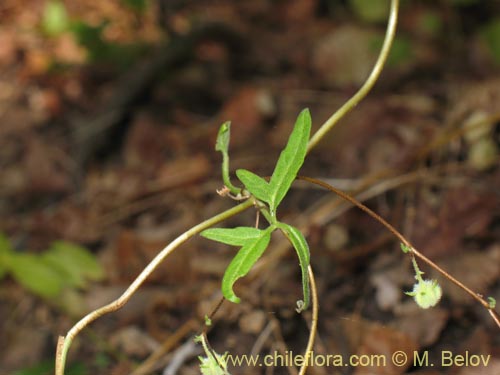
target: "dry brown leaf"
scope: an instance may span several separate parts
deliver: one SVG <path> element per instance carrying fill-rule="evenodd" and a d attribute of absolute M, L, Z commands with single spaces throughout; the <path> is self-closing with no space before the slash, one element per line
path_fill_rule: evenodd
<path fill-rule="evenodd" d="M 139 114 L 134 119 L 128 132 L 124 143 L 123 156 L 126 165 L 130 167 L 141 167 L 150 170 L 159 167 L 165 160 L 165 156 L 168 151 L 166 147 L 166 142 L 163 129 L 148 116 L 143 114 Z"/>
<path fill-rule="evenodd" d="M 442 260 L 438 263 L 442 268 L 473 290 L 479 293 L 485 293 L 488 286 L 498 280 L 500 276 L 500 245 L 494 245 L 488 250 L 483 252 L 479 251 L 468 252 Z M 430 271 L 432 277 L 440 279 L 440 283 L 442 287 L 444 295 L 449 298 L 455 303 L 462 303 L 467 304 L 476 302 L 470 296 L 457 286 L 441 276 L 435 271 Z"/>
<path fill-rule="evenodd" d="M 243 144 L 248 144 L 250 141 L 255 140 L 255 136 L 260 132 L 265 112 L 261 106 L 264 98 L 270 94 L 266 91 L 252 86 L 247 86 L 242 88 L 230 98 L 223 108 L 219 117 L 221 122 L 227 121 L 231 121 L 231 145 L 237 147 Z"/>
<path fill-rule="evenodd" d="M 395 352 L 404 352 L 407 358 L 413 358 L 414 352 L 418 350 L 419 346 L 414 340 L 407 335 L 390 327 L 380 325 L 376 323 L 371 323 L 363 333 L 363 337 L 356 353 L 359 356 L 369 356 L 364 358 L 384 358 L 383 362 L 372 361 L 369 365 L 356 367 L 354 375 L 376 375 L 381 374 L 392 375 L 403 374 L 405 370 L 411 366 L 411 361 L 406 361 L 406 365 L 397 366 L 390 360 Z M 381 355 L 383 357 L 371 357 L 371 356 Z"/>
<path fill-rule="evenodd" d="M 281 9 L 277 12 L 283 17 L 285 22 L 295 25 L 299 24 L 303 24 L 308 21 L 314 22 L 314 15 L 316 11 L 317 5 L 315 1 L 305 0 L 292 0 L 282 4 L 278 3 L 278 5 Z"/>
<path fill-rule="evenodd" d="M 211 165 L 206 155 L 202 154 L 195 154 L 190 157 L 177 159 L 163 165 L 158 171 L 158 179 L 147 187 L 149 191 L 156 191 L 171 188 L 179 188 L 185 185 L 198 181 L 211 173 Z"/>
<path fill-rule="evenodd" d="M 115 244 L 116 269 L 119 270 L 121 280 L 129 281 L 134 279 L 142 270 L 169 242 L 169 238 L 161 238 L 160 236 L 152 237 L 145 234 L 128 230 L 122 230 L 117 237 Z M 189 259 L 193 256 L 187 251 L 174 251 L 165 262 L 165 266 L 158 267 L 156 271 L 148 278 L 148 282 L 156 282 L 179 283 L 185 281 L 193 282 L 194 276 L 191 270 Z"/>
<path fill-rule="evenodd" d="M 241 316 L 239 320 L 239 326 L 243 333 L 257 334 L 263 331 L 263 329 L 267 319 L 266 315 L 263 311 L 259 310 L 255 310 Z"/>
<path fill-rule="evenodd" d="M 109 340 L 111 347 L 115 350 L 122 352 L 128 356 L 139 358 L 144 358 L 156 350 L 160 344 L 145 332 L 136 326 L 127 326 L 112 334 Z"/>
<path fill-rule="evenodd" d="M 441 196 L 429 194 L 423 197 L 421 203 L 417 206 L 416 215 L 416 220 L 413 227 L 413 242 L 417 249 L 421 249 L 429 258 L 460 253 L 462 241 L 465 237 L 475 236 L 485 232 L 492 218 L 493 212 L 492 207 L 498 203 L 495 195 L 477 191 L 467 187 L 460 187 L 447 190 Z"/>
<path fill-rule="evenodd" d="M 2 171 L 0 171 L 0 177 L 3 177 L 0 184 L 2 191 L 6 196 L 25 197 L 26 195 L 49 194 L 56 194 L 67 193 L 70 189 L 71 184 L 69 175 L 66 169 L 67 160 L 64 154 L 59 151 L 35 134 L 27 132 L 16 138 L 2 140 L 2 146 L 12 150 L 5 155 L 9 158 L 9 165 L 4 166 Z"/>
<path fill-rule="evenodd" d="M 427 310 L 422 309 L 412 301 L 410 301 L 408 306 L 396 320 L 390 325 L 399 331 L 404 332 L 422 347 L 426 347 L 435 343 L 438 339 L 448 320 L 449 316 L 448 310 L 438 308 L 426 309 Z"/>
<path fill-rule="evenodd" d="M 49 350 L 50 335 L 49 331 L 36 326 L 30 326 L 25 322 L 22 326 L 16 327 L 15 332 L 6 339 L 6 345 L 0 354 L 0 372 L 4 374 L 12 374 L 18 369 L 39 363 L 44 358 L 44 354 Z"/>
<path fill-rule="evenodd" d="M 4 67 L 10 65 L 14 63 L 16 58 L 16 46 L 17 42 L 16 38 L 16 34 L 14 30 L 2 29 L 0 32 L 0 67 Z"/>
<path fill-rule="evenodd" d="M 470 366 L 462 367 L 455 375 L 493 375 L 500 374 L 500 358 L 496 358 L 490 357 L 490 359 L 487 366 L 480 366 L 476 367 Z"/>
<path fill-rule="evenodd" d="M 402 356 L 406 355 L 409 358 L 413 358 L 414 352 L 420 349 L 419 344 L 408 335 L 391 327 L 382 325 L 378 323 L 366 321 L 356 315 L 353 319 L 343 319 L 341 322 L 343 329 L 343 338 L 348 341 L 350 353 L 361 356 L 365 359 L 369 358 L 372 363 L 365 366 L 359 366 L 355 368 L 353 374 L 358 375 L 395 375 L 402 374 L 413 364 L 409 360 L 401 366 L 397 366 L 392 363 L 392 356 L 397 352 L 403 352 Z M 343 357 L 348 354 L 344 352 Z"/>
<path fill-rule="evenodd" d="M 473 330 L 473 331 L 465 340 L 461 341 L 456 351 L 464 353 L 467 351 L 477 354 L 488 354 L 494 352 L 494 347 L 492 347 L 492 338 L 487 331 L 487 329 L 482 326 L 479 326 Z"/>

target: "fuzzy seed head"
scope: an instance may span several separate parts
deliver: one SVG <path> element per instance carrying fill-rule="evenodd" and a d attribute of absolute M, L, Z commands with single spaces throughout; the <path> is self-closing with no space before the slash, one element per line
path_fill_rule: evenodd
<path fill-rule="evenodd" d="M 442 296 L 442 290 L 440 286 L 436 280 L 421 280 L 414 285 L 413 291 L 407 294 L 414 297 L 414 299 L 421 308 L 426 309 L 430 307 L 434 307 L 440 300 Z"/>

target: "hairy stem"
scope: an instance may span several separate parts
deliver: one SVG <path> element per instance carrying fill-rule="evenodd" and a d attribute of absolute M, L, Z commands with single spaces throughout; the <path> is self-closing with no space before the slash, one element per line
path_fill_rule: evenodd
<path fill-rule="evenodd" d="M 486 308 L 500 329 L 500 319 L 498 314 L 480 294 L 473 291 L 420 252 L 399 232 L 390 224 L 384 219 L 364 205 L 352 197 L 340 190 L 322 181 L 313 178 L 302 176 L 297 176 L 297 179 L 306 181 L 323 187 L 333 192 L 340 197 L 354 205 L 369 215 L 384 226 L 402 242 L 410 250 L 413 255 L 421 260 L 440 273 L 446 278 L 466 292 L 478 302 Z"/>
<path fill-rule="evenodd" d="M 248 200 L 205 221 L 193 227 L 179 236 L 162 250 L 158 254 L 143 270 L 139 275 L 119 298 L 104 306 L 91 312 L 84 317 L 72 327 L 65 337 L 60 336 L 58 342 L 56 358 L 56 375 L 63 375 L 64 371 L 67 354 L 73 340 L 79 333 L 82 330 L 93 321 L 106 314 L 116 311 L 125 305 L 136 291 L 167 256 L 178 247 L 196 234 L 245 210 L 254 205 L 254 199 L 248 199 Z"/>
<path fill-rule="evenodd" d="M 399 0 L 391 0 L 390 14 L 384 41 L 382 48 L 375 64 L 368 78 L 363 85 L 354 96 L 353 96 L 339 109 L 325 122 L 311 138 L 308 144 L 307 153 L 309 153 L 319 142 L 338 122 L 342 118 L 356 106 L 369 92 L 377 81 L 386 62 L 395 36 L 398 14 Z"/>

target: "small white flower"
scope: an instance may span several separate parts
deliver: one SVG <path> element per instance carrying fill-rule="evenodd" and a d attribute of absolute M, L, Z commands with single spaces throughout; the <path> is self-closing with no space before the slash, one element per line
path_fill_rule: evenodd
<path fill-rule="evenodd" d="M 434 307 L 440 300 L 442 296 L 442 290 L 440 286 L 436 280 L 423 280 L 421 279 L 415 284 L 412 292 L 408 292 L 405 294 L 412 296 L 416 302 L 421 308 L 426 309 L 430 307 Z"/>

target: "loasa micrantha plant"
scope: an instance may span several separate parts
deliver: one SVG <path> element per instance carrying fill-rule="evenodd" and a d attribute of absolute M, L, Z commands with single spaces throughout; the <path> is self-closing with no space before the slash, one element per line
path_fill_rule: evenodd
<path fill-rule="evenodd" d="M 204 221 L 183 233 L 169 244 L 152 260 L 119 298 L 100 308 L 89 313 L 73 326 L 66 336 L 59 336 L 56 358 L 56 375 L 63 375 L 68 351 L 74 338 L 91 322 L 104 315 L 119 309 L 126 303 L 148 277 L 170 253 L 193 236 L 199 234 L 209 239 L 241 248 L 226 269 L 222 282 L 222 292 L 225 299 L 235 303 L 240 302 L 240 298 L 233 292 L 233 286 L 238 279 L 245 276 L 263 254 L 269 244 L 272 232 L 279 230 L 285 235 L 297 253 L 302 274 L 303 298 L 297 302 L 297 311 L 300 312 L 308 308 L 311 294 L 313 311 L 310 337 L 306 350 L 306 357 L 311 354 L 317 325 L 318 300 L 310 260 L 309 247 L 303 234 L 295 227 L 278 219 L 278 208 L 296 178 L 321 186 L 333 192 L 365 212 L 382 224 L 400 240 L 403 251 L 411 256 L 416 275 L 416 282 L 412 292 L 408 292 L 423 309 L 434 306 L 441 298 L 442 290 L 435 280 L 424 280 L 416 262 L 417 257 L 461 288 L 486 308 L 500 329 L 500 318 L 495 309 L 495 300 L 491 297 L 485 299 L 479 294 L 473 291 L 438 266 L 412 246 L 407 239 L 382 218 L 352 197 L 324 182 L 307 177 L 297 175 L 307 154 L 341 118 L 358 104 L 369 92 L 378 78 L 387 58 L 395 33 L 399 0 L 391 0 L 390 15 L 385 39 L 377 61 L 370 75 L 359 91 L 328 119 L 310 139 L 311 117 L 307 108 L 300 113 L 286 145 L 279 157 L 269 181 L 243 169 L 236 170 L 236 175 L 245 188 L 236 187 L 231 183 L 229 175 L 229 155 L 230 123 L 224 123 L 219 130 L 215 149 L 222 153 L 222 175 L 224 186 L 218 194 L 230 196 L 241 202 L 234 207 Z M 224 228 L 211 228 L 215 225 L 251 207 L 255 207 L 268 223 L 265 229 L 250 227 Z M 208 349 L 205 335 L 197 339 L 202 343 L 206 356 L 200 358 L 202 374 L 228 375 L 225 358 Z M 306 359 L 300 371 L 301 375 L 305 373 L 308 361 Z"/>
<path fill-rule="evenodd" d="M 245 187 L 245 191 L 232 186 L 229 177 L 229 161 L 228 150 L 230 134 L 230 123 L 224 123 L 219 130 L 216 147 L 223 155 L 223 177 L 228 194 L 233 194 L 239 199 L 251 199 L 270 225 L 264 230 L 252 227 L 222 228 L 208 229 L 200 233 L 203 237 L 230 245 L 242 247 L 227 268 L 222 281 L 222 291 L 225 299 L 239 304 L 240 300 L 233 291 L 233 284 L 240 278 L 246 275 L 268 246 L 272 232 L 278 229 L 282 231 L 296 250 L 302 272 L 303 300 L 297 302 L 297 311 L 300 312 L 308 307 L 310 298 L 310 292 L 308 274 L 308 268 L 310 260 L 309 247 L 302 233 L 296 228 L 290 225 L 279 221 L 277 217 L 277 208 L 287 193 L 296 177 L 298 172 L 304 161 L 311 128 L 311 118 L 307 108 L 300 113 L 285 148 L 281 153 L 269 182 L 249 171 L 242 169 L 237 170 L 236 174 Z"/>

